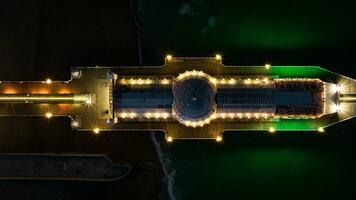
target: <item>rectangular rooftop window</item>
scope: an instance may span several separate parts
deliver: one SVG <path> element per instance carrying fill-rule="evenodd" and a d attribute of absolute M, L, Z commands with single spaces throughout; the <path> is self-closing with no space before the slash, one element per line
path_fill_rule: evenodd
<path fill-rule="evenodd" d="M 276 104 L 280 106 L 285 105 L 285 106 L 289 105 L 294 106 L 312 106 L 313 98 L 313 94 L 312 92 L 300 91 L 278 91 L 276 94 Z"/>

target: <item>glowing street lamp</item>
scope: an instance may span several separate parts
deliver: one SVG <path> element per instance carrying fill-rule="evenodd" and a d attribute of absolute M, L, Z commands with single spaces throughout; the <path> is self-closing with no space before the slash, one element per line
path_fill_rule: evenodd
<path fill-rule="evenodd" d="M 149 119 L 150 118 L 152 117 L 152 113 L 145 113 L 145 117 Z"/>
<path fill-rule="evenodd" d="M 339 104 L 335 104 L 334 106 L 333 104 L 332 111 L 333 112 L 342 112 L 343 110 L 342 106 Z"/>
<path fill-rule="evenodd" d="M 170 83 L 171 82 L 167 79 L 165 77 L 162 81 L 161 79 L 161 84 L 166 85 Z"/>
<path fill-rule="evenodd" d="M 222 60 L 222 56 L 220 54 L 216 54 L 215 57 L 215 59 L 219 61 Z"/>
<path fill-rule="evenodd" d="M 166 55 L 166 59 L 167 61 L 171 61 L 172 59 L 172 55 Z"/>
<path fill-rule="evenodd" d="M 51 84 L 52 82 L 52 80 L 48 78 L 49 79 L 46 79 L 45 83 L 47 84 Z"/>
<path fill-rule="evenodd" d="M 89 96 L 85 101 L 86 106 L 87 105 L 89 105 L 93 104 L 93 100 L 91 96 Z"/>
<path fill-rule="evenodd" d="M 276 132 L 275 128 L 271 127 L 269 129 L 270 134 L 271 133 L 275 133 Z"/>
<path fill-rule="evenodd" d="M 170 136 L 168 136 L 166 140 L 167 140 L 167 142 L 171 143 L 173 140 L 174 139 Z"/>
<path fill-rule="evenodd" d="M 323 133 L 325 132 L 325 129 L 323 127 L 319 127 L 318 130 L 318 132 Z"/>
<path fill-rule="evenodd" d="M 338 84 L 334 84 L 336 85 L 333 85 L 332 90 L 334 93 L 340 93 L 342 89 L 342 86 Z"/>
<path fill-rule="evenodd" d="M 53 114 L 49 112 L 48 112 L 45 114 L 46 118 L 50 119 L 48 118 L 50 118 L 54 115 Z"/>
<path fill-rule="evenodd" d="M 94 134 L 99 134 L 100 133 L 100 129 L 98 128 L 94 128 L 93 130 Z"/>
<path fill-rule="evenodd" d="M 214 139 L 218 142 L 222 142 L 222 137 L 220 136 L 218 136 Z"/>
<path fill-rule="evenodd" d="M 79 119 L 73 119 L 71 123 L 71 126 L 74 128 L 79 128 L 80 126 L 80 124 Z"/>
<path fill-rule="evenodd" d="M 236 82 L 236 80 L 232 78 L 227 82 L 230 84 L 235 84 Z"/>

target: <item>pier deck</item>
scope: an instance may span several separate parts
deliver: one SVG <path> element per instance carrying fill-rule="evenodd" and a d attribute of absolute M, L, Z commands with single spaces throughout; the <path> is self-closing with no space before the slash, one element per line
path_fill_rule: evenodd
<path fill-rule="evenodd" d="M 220 136 L 227 131 L 268 131 L 272 128 L 276 131 L 315 131 L 355 116 L 356 112 L 356 103 L 340 102 L 342 112 L 333 112 L 337 97 L 332 90 L 335 83 L 342 86 L 341 94 L 356 94 L 356 81 L 352 79 L 316 66 L 272 66 L 268 68 L 264 66 L 224 66 L 221 61 L 214 58 L 171 58 L 162 66 L 112 67 L 80 67 L 72 69 L 81 71 L 81 78 L 65 81 L 54 81 L 50 84 L 43 82 L 28 82 L 24 81 L 12 82 L 1 81 L 0 86 L 0 94 L 91 94 L 94 100 L 90 104 L 80 103 L 45 104 L 27 103 L 18 103 L 14 104 L 0 103 L 0 113 L 2 117 L 25 116 L 45 116 L 46 112 L 51 112 L 53 117 L 69 116 L 74 119 L 80 119 L 80 126 L 76 129 L 84 131 L 91 131 L 97 128 L 97 132 L 115 130 L 129 131 L 142 130 L 153 130 L 164 131 L 167 137 L 175 139 L 212 139 Z M 201 71 L 213 77 L 231 77 L 244 79 L 249 78 L 253 79 L 263 77 L 270 79 L 288 78 L 293 79 L 319 79 L 325 83 L 325 114 L 320 117 L 299 119 L 274 117 L 265 119 L 217 119 L 201 127 L 188 127 L 169 117 L 163 120 L 134 121 L 129 119 L 115 118 L 115 112 L 112 106 L 112 88 L 116 86 L 109 75 L 116 74 L 118 82 L 121 78 L 134 77 L 148 77 L 173 78 L 187 71 Z"/>

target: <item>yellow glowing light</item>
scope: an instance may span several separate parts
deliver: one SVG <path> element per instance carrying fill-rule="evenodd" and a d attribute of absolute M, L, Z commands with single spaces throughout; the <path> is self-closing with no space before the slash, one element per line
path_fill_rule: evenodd
<path fill-rule="evenodd" d="M 80 125 L 78 121 L 79 120 L 73 120 L 72 123 L 72 127 L 79 127 Z"/>
<path fill-rule="evenodd" d="M 245 80 L 244 83 L 247 84 L 251 84 L 251 79 L 249 78 Z"/>
<path fill-rule="evenodd" d="M 52 80 L 50 79 L 46 79 L 46 84 L 51 84 L 52 82 Z"/>
<path fill-rule="evenodd" d="M 172 142 L 173 140 L 174 139 L 170 136 L 167 137 L 167 142 Z"/>
<path fill-rule="evenodd" d="M 166 55 L 166 59 L 167 61 L 171 61 L 172 59 L 172 55 Z"/>
<path fill-rule="evenodd" d="M 128 117 L 127 116 L 127 113 L 123 112 L 125 113 L 121 113 L 121 117 L 124 118 Z"/>
<path fill-rule="evenodd" d="M 222 56 L 220 54 L 216 54 L 215 57 L 216 60 L 221 60 L 222 58 Z"/>
<path fill-rule="evenodd" d="M 268 69 L 272 66 L 269 64 L 265 64 L 265 68 Z"/>
<path fill-rule="evenodd" d="M 226 116 L 226 114 L 225 113 L 221 113 L 221 117 L 223 120 Z"/>
<path fill-rule="evenodd" d="M 231 84 L 235 84 L 236 82 L 236 80 L 232 78 L 231 78 L 228 83 Z"/>
<path fill-rule="evenodd" d="M 322 133 L 326 131 L 325 130 L 323 127 L 319 127 L 318 130 L 318 132 Z"/>
<path fill-rule="evenodd" d="M 144 84 L 144 80 L 140 79 L 138 79 L 137 83 L 138 81 L 138 84 Z"/>
<path fill-rule="evenodd" d="M 162 81 L 161 79 L 161 84 L 162 84 L 166 85 L 170 83 L 171 82 L 167 79 L 165 77 Z"/>
<path fill-rule="evenodd" d="M 222 141 L 222 137 L 221 136 L 218 136 L 214 139 L 218 142 L 221 142 Z"/>
<path fill-rule="evenodd" d="M 152 113 L 146 113 L 145 116 L 147 118 L 151 118 L 152 117 Z"/>
<path fill-rule="evenodd" d="M 126 84 L 126 81 L 123 77 L 120 81 L 121 84 Z"/>
<path fill-rule="evenodd" d="M 169 113 L 163 113 L 162 115 L 164 119 L 167 119 L 169 117 Z"/>
<path fill-rule="evenodd" d="M 152 80 L 148 79 L 146 81 L 145 79 L 145 84 L 151 84 L 152 82 Z"/>
<path fill-rule="evenodd" d="M 48 118 L 50 118 L 54 115 L 53 114 L 49 112 L 48 112 L 45 114 L 46 118 L 50 119 Z"/>
<path fill-rule="evenodd" d="M 132 118 L 136 117 L 136 113 L 132 112 L 131 111 L 130 116 L 131 120 Z"/>
<path fill-rule="evenodd" d="M 342 112 L 343 111 L 343 107 L 339 104 L 336 104 L 332 106 L 332 112 Z"/>
<path fill-rule="evenodd" d="M 100 133 L 100 129 L 98 128 L 94 128 L 93 131 L 95 134 L 99 134 Z"/>
<path fill-rule="evenodd" d="M 216 84 L 217 83 L 217 79 L 215 78 L 210 78 L 210 81 L 214 84 Z"/>
<path fill-rule="evenodd" d="M 92 99 L 90 98 L 86 100 L 85 103 L 85 104 L 90 105 L 92 104 Z"/>
<path fill-rule="evenodd" d="M 271 127 L 269 129 L 270 134 L 271 133 L 275 133 L 276 132 L 275 128 Z"/>
<path fill-rule="evenodd" d="M 336 84 L 332 86 L 332 90 L 334 93 L 338 93 L 342 91 L 342 86 L 337 84 Z"/>
<path fill-rule="evenodd" d="M 224 78 L 219 82 L 222 84 L 226 84 L 226 80 Z"/>

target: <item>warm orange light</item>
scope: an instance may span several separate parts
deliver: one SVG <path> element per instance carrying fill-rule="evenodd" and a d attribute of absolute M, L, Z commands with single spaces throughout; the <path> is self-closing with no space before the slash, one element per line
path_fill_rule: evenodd
<path fill-rule="evenodd" d="M 167 142 L 172 142 L 173 140 L 174 139 L 170 136 L 167 137 Z"/>
<path fill-rule="evenodd" d="M 95 134 L 99 134 L 100 133 L 100 129 L 98 128 L 94 128 L 93 131 Z"/>
<path fill-rule="evenodd" d="M 87 105 L 92 105 L 92 103 L 93 103 L 91 98 L 90 98 L 86 100 L 85 103 Z"/>
<path fill-rule="evenodd" d="M 166 55 L 166 59 L 167 61 L 171 61 L 172 59 L 172 55 Z"/>
<path fill-rule="evenodd" d="M 37 88 L 39 89 L 31 90 L 32 95 L 33 94 L 49 94 L 49 90 L 45 88 Z"/>
<path fill-rule="evenodd" d="M 271 133 L 275 133 L 276 132 L 275 128 L 271 127 L 269 129 L 270 134 Z"/>
<path fill-rule="evenodd" d="M 46 118 L 50 119 L 48 118 L 50 118 L 54 115 L 53 114 L 49 112 L 48 112 L 45 114 Z"/>
<path fill-rule="evenodd" d="M 56 105 L 62 110 L 69 109 L 70 108 L 72 104 L 65 103 L 61 103 Z"/>
<path fill-rule="evenodd" d="M 7 88 L 2 92 L 5 94 L 16 94 L 17 92 L 15 89 L 11 88 Z"/>
<path fill-rule="evenodd" d="M 70 94 L 71 93 L 69 89 L 65 88 L 61 88 L 58 92 L 60 94 Z"/>
<path fill-rule="evenodd" d="M 73 120 L 71 124 L 72 126 L 72 127 L 76 128 L 80 127 L 80 124 L 78 120 Z"/>
<path fill-rule="evenodd" d="M 46 79 L 46 84 L 51 84 L 52 82 L 52 80 L 50 79 Z"/>
<path fill-rule="evenodd" d="M 161 79 L 161 84 L 162 84 L 166 85 L 170 83 L 170 80 L 169 80 L 165 78 L 162 80 Z"/>

